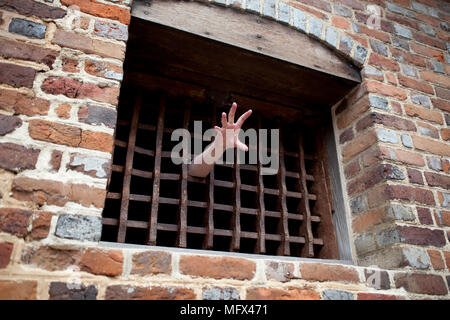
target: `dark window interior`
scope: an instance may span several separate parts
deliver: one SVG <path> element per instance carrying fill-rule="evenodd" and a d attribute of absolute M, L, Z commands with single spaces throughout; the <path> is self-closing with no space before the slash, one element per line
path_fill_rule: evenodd
<path fill-rule="evenodd" d="M 108 191 L 103 216 L 102 241 L 274 255 L 335 259 L 339 256 L 332 216 L 333 203 L 325 145 L 325 132 L 330 128 L 329 108 L 319 92 L 302 94 L 306 89 L 301 68 L 291 64 L 149 22 L 133 18 L 130 27 L 130 36 L 124 68 L 125 75 L 119 103 L 112 168 L 108 183 Z M 238 102 L 238 115 L 250 107 L 255 111 L 242 128 L 255 128 L 280 129 L 280 169 L 276 175 L 260 175 L 261 164 L 216 165 L 212 173 L 204 179 L 187 176 L 187 166 L 173 164 L 170 157 L 173 146 L 178 143 L 170 139 L 173 129 L 187 127 L 192 133 L 194 120 L 203 120 L 203 131 L 218 124 L 222 111 L 227 112 L 233 101 Z M 295 86 L 297 76 L 299 85 Z M 210 142 L 203 142 L 204 147 Z"/>

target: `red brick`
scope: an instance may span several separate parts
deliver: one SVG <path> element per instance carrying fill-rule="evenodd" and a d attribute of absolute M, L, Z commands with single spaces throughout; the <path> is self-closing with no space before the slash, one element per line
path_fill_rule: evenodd
<path fill-rule="evenodd" d="M 341 134 L 339 138 L 339 142 L 340 144 L 344 144 L 344 143 L 349 141 L 353 139 L 354 137 L 353 129 L 351 128 L 350 128 L 341 133 Z"/>
<path fill-rule="evenodd" d="M 429 186 L 438 187 L 440 187 L 446 189 L 450 189 L 450 177 L 448 176 L 443 175 L 431 172 L 425 172 L 424 174 L 427 182 Z"/>
<path fill-rule="evenodd" d="M 349 21 L 346 19 L 342 17 L 337 16 L 333 16 L 332 19 L 332 25 L 338 28 L 346 30 L 349 30 L 351 25 Z"/>
<path fill-rule="evenodd" d="M 297 2 L 291 2 L 290 4 L 294 7 L 301 9 L 301 10 L 309 13 L 323 20 L 328 20 L 328 16 L 323 13 L 308 6 L 303 5 Z"/>
<path fill-rule="evenodd" d="M 357 296 L 357 300 L 404 300 L 404 297 L 393 295 L 386 294 L 372 293 L 358 293 Z"/>
<path fill-rule="evenodd" d="M 349 179 L 353 177 L 359 173 L 360 171 L 360 165 L 358 161 L 356 160 L 347 165 L 344 170 L 344 173 L 347 179 Z"/>
<path fill-rule="evenodd" d="M 405 90 L 402 89 L 391 85 L 388 85 L 377 82 L 371 81 L 366 81 L 365 84 L 364 84 L 368 92 L 381 94 L 382 95 L 389 96 L 395 98 L 399 100 L 406 100 L 407 96 Z"/>
<path fill-rule="evenodd" d="M 450 88 L 450 77 L 436 73 L 431 71 L 426 70 L 420 72 L 420 75 L 422 79 L 445 87 Z M 431 93 L 433 94 L 433 90 Z"/>
<path fill-rule="evenodd" d="M 414 123 L 410 120 L 409 120 L 394 116 L 375 112 L 372 112 L 366 116 L 359 121 L 356 125 L 356 130 L 361 131 L 376 124 L 383 124 L 384 126 L 401 130 L 412 131 L 416 131 L 416 127 Z"/>
<path fill-rule="evenodd" d="M 30 237 L 34 240 L 39 240 L 43 239 L 47 237 L 49 233 L 52 216 L 52 212 L 37 212 L 33 214 L 32 229 L 30 235 Z"/>
<path fill-rule="evenodd" d="M 417 207 L 418 217 L 421 224 L 429 225 L 433 225 L 433 220 L 431 214 L 430 209 L 426 208 Z"/>
<path fill-rule="evenodd" d="M 147 251 L 139 253 L 133 255 L 132 263 L 132 267 L 131 274 L 147 275 L 150 274 L 171 274 L 171 254 L 166 252 L 158 251 Z"/>
<path fill-rule="evenodd" d="M 433 90 L 432 86 L 427 83 L 419 81 L 416 80 L 405 76 L 401 74 L 398 74 L 398 79 L 400 84 L 405 87 L 414 89 L 425 93 L 434 94 L 434 90 Z"/>
<path fill-rule="evenodd" d="M 446 244 L 444 232 L 441 230 L 432 230 L 427 228 L 410 226 L 398 226 L 397 229 L 399 232 L 401 239 L 402 237 L 402 242 L 410 244 L 419 245 L 425 245 L 441 247 Z"/>
<path fill-rule="evenodd" d="M 44 92 L 55 95 L 61 94 L 71 98 L 90 98 L 96 101 L 108 103 L 115 105 L 118 103 L 119 88 L 115 87 L 109 87 L 101 88 L 96 85 L 88 83 L 83 83 L 69 78 L 57 77 L 48 77 L 43 83 L 41 87 Z"/>
<path fill-rule="evenodd" d="M 246 296 L 246 300 L 320 300 L 320 295 L 316 291 L 305 289 L 297 289 L 293 288 L 289 289 L 283 289 L 269 288 L 260 287 L 256 288 L 251 288 L 247 289 Z"/>
<path fill-rule="evenodd" d="M 69 201 L 73 201 L 81 204 L 87 207 L 93 205 L 99 208 L 103 207 L 106 194 L 106 190 L 102 188 L 91 187 L 84 184 L 63 184 L 62 182 L 40 179 L 41 180 L 25 177 L 16 177 L 13 182 L 12 190 L 14 198 L 24 201 L 32 201 L 42 205 L 46 203 L 50 205 L 64 206 Z"/>
<path fill-rule="evenodd" d="M 342 112 L 341 112 L 337 121 L 337 125 L 339 129 L 342 129 L 347 127 L 369 108 L 370 103 L 369 102 L 368 97 L 362 97 L 357 103 L 351 104 Z"/>
<path fill-rule="evenodd" d="M 422 178 L 422 173 L 419 171 L 411 168 L 407 168 L 407 172 L 410 184 L 411 183 L 423 185 L 424 183 L 423 176 Z"/>
<path fill-rule="evenodd" d="M 440 98 L 441 98 L 445 100 L 450 100 L 450 90 L 439 87 L 435 87 L 436 95 Z"/>
<path fill-rule="evenodd" d="M 29 121 L 29 132 L 30 136 L 34 139 L 45 141 L 58 144 L 66 145 L 74 147 L 78 147 L 81 142 L 81 129 L 69 125 L 56 123 L 45 120 L 34 119 Z"/>
<path fill-rule="evenodd" d="M 319 263 L 301 263 L 300 268 L 301 277 L 302 279 L 318 281 L 332 281 L 351 282 L 356 283 L 360 282 L 358 272 L 354 269 L 350 267 L 346 267 L 341 265 L 335 265 Z"/>
<path fill-rule="evenodd" d="M 32 281 L 24 280 L 18 281 L 0 280 L 0 300 L 36 300 L 37 285 L 37 281 Z"/>
<path fill-rule="evenodd" d="M 406 62 L 406 63 L 415 65 L 421 67 L 426 67 L 425 59 L 424 58 L 417 55 L 411 54 L 396 48 L 391 48 L 392 57 L 393 57 L 397 60 Z"/>
<path fill-rule="evenodd" d="M 230 278 L 240 280 L 249 280 L 254 277 L 256 270 L 256 264 L 252 261 L 242 258 L 220 257 L 181 255 L 179 265 L 180 273 L 197 277 L 216 278 L 214 279 Z"/>
<path fill-rule="evenodd" d="M 52 43 L 60 46 L 82 51 L 88 54 L 97 54 L 104 57 L 109 58 L 113 58 L 123 60 L 125 55 L 125 46 L 118 45 L 113 43 L 90 38 L 89 37 L 66 31 L 58 29 L 55 33 Z"/>
<path fill-rule="evenodd" d="M 14 208 L 0 208 L 0 231 L 6 232 L 21 237 L 25 237 L 27 234 L 27 229 L 30 223 L 31 211 Z"/>
<path fill-rule="evenodd" d="M 72 266 L 76 266 L 80 260 L 81 256 L 81 251 L 73 249 L 65 249 L 53 248 L 45 246 L 39 247 L 26 247 L 22 256 L 22 262 L 27 265 L 31 267 L 35 267 L 43 269 L 50 271 L 65 270 Z"/>
<path fill-rule="evenodd" d="M 59 105 L 59 106 L 55 108 L 55 112 L 59 118 L 66 119 L 68 119 L 70 116 L 71 105 L 66 103 L 62 104 Z"/>
<path fill-rule="evenodd" d="M 0 8 L 12 11 L 12 10 L 16 11 L 20 14 L 28 16 L 32 15 L 40 18 L 47 19 L 58 19 L 62 18 L 66 15 L 66 11 L 60 8 L 55 7 L 51 6 L 38 2 L 30 0 L 19 0 L 21 1 L 13 0 L 2 0 L 0 3 Z"/>
<path fill-rule="evenodd" d="M 16 91 L 0 89 L 0 109 L 8 111 L 13 111 L 17 114 L 23 114 L 28 116 L 41 115 L 46 115 L 49 109 L 50 104 L 49 101 L 39 98 L 29 97 L 23 94 Z"/>
<path fill-rule="evenodd" d="M 14 245 L 12 243 L 6 242 L 0 242 L 0 269 L 6 268 L 8 265 L 10 261 L 11 256 Z"/>
<path fill-rule="evenodd" d="M 444 256 L 447 267 L 447 271 L 448 269 L 450 272 L 450 251 L 444 251 L 443 254 L 444 252 Z"/>
<path fill-rule="evenodd" d="M 440 40 L 439 39 L 430 37 L 418 32 L 417 32 L 413 34 L 415 41 L 444 50 L 446 50 L 446 46 L 444 41 Z"/>
<path fill-rule="evenodd" d="M 54 171 L 58 171 L 60 167 L 63 153 L 61 151 L 55 150 L 53 151 L 52 152 L 50 162 L 49 162 L 51 166 Z"/>
<path fill-rule="evenodd" d="M 63 71 L 68 72 L 74 73 L 79 72 L 78 63 L 78 61 L 76 60 L 71 59 L 67 58 L 63 58 L 65 59 L 62 59 L 62 67 Z"/>
<path fill-rule="evenodd" d="M 450 226 L 450 211 L 443 210 L 439 210 L 439 216 L 438 218 L 436 213 L 435 215 L 435 219 L 439 227 L 440 226 Z"/>
<path fill-rule="evenodd" d="M 360 32 L 359 33 L 366 35 L 370 38 L 375 38 L 386 43 L 390 43 L 390 39 L 389 34 L 382 31 L 380 31 L 376 29 L 372 29 L 363 24 L 358 24 L 358 27 Z"/>
<path fill-rule="evenodd" d="M 394 61 L 379 54 L 373 52 L 370 56 L 368 64 L 375 66 L 378 66 L 385 70 L 398 71 L 400 70 L 398 63 Z"/>
<path fill-rule="evenodd" d="M 374 131 L 370 130 L 362 134 L 349 143 L 342 149 L 342 153 L 343 161 L 347 162 L 353 158 L 353 157 L 372 146 L 372 145 L 376 143 L 377 139 L 376 135 Z"/>
<path fill-rule="evenodd" d="M 392 14 L 388 12 L 386 14 L 386 18 L 390 21 L 394 22 L 398 22 L 398 23 L 408 27 L 415 28 L 413 29 L 419 30 L 419 25 L 415 20 L 400 16 L 396 14 Z"/>
<path fill-rule="evenodd" d="M 59 53 L 55 50 L 49 49 L 34 45 L 29 44 L 7 39 L 1 39 L 2 43 L 2 46 L 0 46 L 0 56 L 7 58 L 11 58 L 30 61 L 46 64 L 47 66 L 51 67 Z"/>
<path fill-rule="evenodd" d="M 27 148 L 17 144 L 9 143 L 0 143 L 0 167 L 14 172 L 19 172 L 28 169 L 35 169 L 36 163 L 41 150 L 36 149 Z"/>
<path fill-rule="evenodd" d="M 442 276 L 438 275 L 428 274 L 416 274 L 398 273 L 394 275 L 394 280 L 397 288 L 403 287 L 406 291 L 414 293 L 436 295 L 447 295 L 448 291 Z"/>
<path fill-rule="evenodd" d="M 14 131 L 22 125 L 22 121 L 19 117 L 0 114 L 0 136 L 3 136 L 8 134 Z"/>
<path fill-rule="evenodd" d="M 370 228 L 375 225 L 383 223 L 385 220 L 385 207 L 381 207 L 367 212 L 360 215 L 353 219 L 352 224 L 353 231 L 358 233 L 362 231 L 364 231 Z"/>
<path fill-rule="evenodd" d="M 419 122 L 418 120 L 417 124 L 419 131 L 420 134 L 424 136 L 427 136 L 432 138 L 439 139 L 439 133 L 438 129 L 434 126 L 430 124 L 423 122 Z"/>
<path fill-rule="evenodd" d="M 439 99 L 431 99 L 432 103 L 435 108 L 438 108 L 444 111 L 450 112 L 450 101 L 443 100 Z M 437 89 L 440 87 L 435 87 L 437 91 Z M 450 100 L 449 98 L 448 100 Z"/>
<path fill-rule="evenodd" d="M 188 288 L 182 287 L 160 287 L 156 286 L 150 287 L 137 287 L 126 285 L 111 285 L 106 288 L 105 299 L 108 300 L 195 300 L 196 296 L 193 290 Z"/>
<path fill-rule="evenodd" d="M 447 144 L 427 138 L 417 136 L 413 136 L 412 139 L 413 139 L 413 143 L 416 149 L 426 151 L 434 154 L 439 155 L 450 157 L 450 149 Z"/>
<path fill-rule="evenodd" d="M 79 147 L 90 149 L 102 151 L 111 153 L 112 152 L 114 140 L 112 135 L 105 133 L 101 132 L 83 131 Z"/>
<path fill-rule="evenodd" d="M 81 270 L 94 274 L 99 275 L 113 276 L 117 276 L 122 274 L 123 264 L 123 256 L 121 250 L 116 250 L 104 251 L 97 249 L 88 249 L 83 255 L 80 262 L 80 266 Z"/>
<path fill-rule="evenodd" d="M 381 153 L 381 157 L 387 159 L 403 162 L 404 163 L 413 165 L 418 166 L 424 166 L 425 162 L 423 158 L 420 154 L 399 149 L 395 149 L 383 146 L 380 146 L 379 149 Z"/>
<path fill-rule="evenodd" d="M 391 72 L 387 72 L 386 75 L 386 79 L 390 84 L 397 85 L 397 79 L 395 74 Z"/>
<path fill-rule="evenodd" d="M 382 157 L 379 146 L 376 146 L 372 148 L 363 153 L 362 159 L 362 163 L 364 167 L 370 167 L 376 163 L 380 162 L 380 159 L 382 159 Z"/>
<path fill-rule="evenodd" d="M 397 102 L 393 101 L 391 101 L 391 106 L 393 111 L 397 114 L 402 114 L 402 111 L 401 104 Z"/>
<path fill-rule="evenodd" d="M 101 61 L 87 60 L 85 63 L 85 71 L 90 74 L 99 77 L 112 79 L 119 80 L 119 77 L 122 77 L 123 71 L 121 67 L 113 64 Z"/>
<path fill-rule="evenodd" d="M 388 165 L 380 165 L 365 172 L 357 178 L 348 183 L 347 186 L 348 193 L 351 197 L 353 195 L 369 189 L 378 183 L 385 179 L 385 173 L 386 169 L 389 170 Z"/>
<path fill-rule="evenodd" d="M 411 49 L 415 52 L 417 53 L 442 62 L 445 62 L 444 57 L 442 52 L 416 43 L 411 43 Z"/>
<path fill-rule="evenodd" d="M 442 256 L 439 250 L 427 250 L 429 257 L 434 269 L 437 270 L 441 270 L 445 269 L 445 266 L 444 261 L 442 258 Z"/>
<path fill-rule="evenodd" d="M 68 6 L 75 5 L 79 7 L 82 12 L 99 17 L 108 19 L 117 20 L 124 24 L 129 24 L 131 16 L 129 10 L 117 6 L 104 4 L 91 0 L 61 0 L 61 4 Z"/>
<path fill-rule="evenodd" d="M 393 185 L 389 185 L 389 194 L 391 199 L 396 199 L 407 200 L 412 202 L 416 202 L 429 205 L 435 205 L 434 197 L 432 191 L 420 188 L 407 186 Z"/>
<path fill-rule="evenodd" d="M 404 107 L 405 113 L 409 116 L 414 117 L 418 117 L 421 119 L 433 122 L 440 124 L 443 124 L 444 120 L 441 112 L 430 110 L 425 108 L 412 105 L 408 104 L 405 104 Z"/>
<path fill-rule="evenodd" d="M 32 68 L 9 63 L 0 63 L 0 82 L 3 83 L 8 84 L 14 87 L 23 87 L 32 88 L 33 84 L 37 71 Z"/>
<path fill-rule="evenodd" d="M 446 128 L 442 128 L 440 132 L 441 132 L 441 136 L 443 140 L 450 141 L 450 129 Z"/>

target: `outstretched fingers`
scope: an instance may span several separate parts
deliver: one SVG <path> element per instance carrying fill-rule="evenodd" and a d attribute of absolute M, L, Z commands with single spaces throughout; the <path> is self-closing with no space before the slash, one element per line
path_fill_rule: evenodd
<path fill-rule="evenodd" d="M 225 128 L 227 127 L 227 117 L 225 112 L 222 113 L 221 121 L 222 127 Z"/>
<path fill-rule="evenodd" d="M 253 110 L 248 110 L 248 111 L 241 115 L 237 121 L 236 124 L 237 128 L 241 128 L 246 119 L 251 115 L 252 111 Z"/>
<path fill-rule="evenodd" d="M 234 124 L 234 120 L 235 114 L 237 108 L 237 104 L 234 102 L 231 107 L 230 110 L 228 117 L 228 123 L 230 124 Z"/>

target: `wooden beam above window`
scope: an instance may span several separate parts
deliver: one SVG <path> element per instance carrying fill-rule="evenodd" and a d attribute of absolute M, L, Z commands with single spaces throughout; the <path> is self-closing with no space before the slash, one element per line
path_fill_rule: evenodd
<path fill-rule="evenodd" d="M 237 10 L 190 1 L 133 1 L 132 16 L 217 41 L 291 63 L 300 66 L 327 74 L 356 83 L 361 83 L 361 77 L 358 69 L 349 62 L 318 41 L 292 28 L 275 21 L 263 18 L 255 14 L 241 12 Z"/>

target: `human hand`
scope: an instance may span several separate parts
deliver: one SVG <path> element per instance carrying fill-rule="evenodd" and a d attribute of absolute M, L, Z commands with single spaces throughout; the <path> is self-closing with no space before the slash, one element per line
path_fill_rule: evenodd
<path fill-rule="evenodd" d="M 241 128 L 245 120 L 251 115 L 252 111 L 251 109 L 246 112 L 240 116 L 236 123 L 234 121 L 235 113 L 238 105 L 234 102 L 232 105 L 228 115 L 228 120 L 225 112 L 222 113 L 221 121 L 222 127 L 215 126 L 214 129 L 218 131 L 221 135 L 223 139 L 223 145 L 224 149 L 231 148 L 237 148 L 244 151 L 248 151 L 248 147 L 242 142 L 238 138 L 239 131 Z"/>

